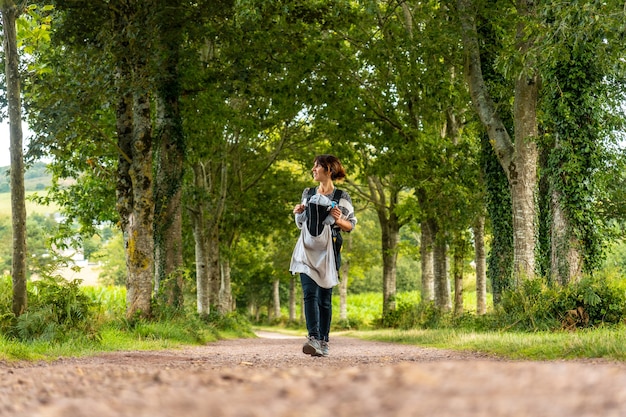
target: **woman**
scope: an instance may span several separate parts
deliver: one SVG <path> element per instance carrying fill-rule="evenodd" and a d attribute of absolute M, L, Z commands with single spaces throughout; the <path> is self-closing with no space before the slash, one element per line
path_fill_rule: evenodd
<path fill-rule="evenodd" d="M 314 356 L 329 356 L 329 334 L 332 316 L 332 288 L 338 284 L 339 254 L 334 245 L 336 239 L 341 240 L 340 231 L 348 232 L 352 231 L 357 222 L 350 196 L 344 191 L 336 189 L 333 182 L 345 178 L 346 173 L 338 158 L 332 155 L 320 155 L 315 157 L 312 170 L 313 178 L 320 185 L 314 188 L 308 188 L 303 191 L 301 203 L 296 205 L 293 210 L 297 226 L 302 230 L 292 256 L 290 270 L 294 274 L 299 272 L 303 291 L 304 307 L 308 336 L 302 352 Z"/>

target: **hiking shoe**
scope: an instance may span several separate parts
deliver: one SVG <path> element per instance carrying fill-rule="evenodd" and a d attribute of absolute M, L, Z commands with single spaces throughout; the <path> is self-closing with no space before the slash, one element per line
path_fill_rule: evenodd
<path fill-rule="evenodd" d="M 327 357 L 329 356 L 329 346 L 328 342 L 324 341 L 321 341 L 320 345 L 321 345 L 322 356 Z"/>
<path fill-rule="evenodd" d="M 306 343 L 304 344 L 302 349 L 303 353 L 313 356 L 323 356 L 323 354 L 320 341 L 314 338 L 313 336 L 309 336 Z"/>

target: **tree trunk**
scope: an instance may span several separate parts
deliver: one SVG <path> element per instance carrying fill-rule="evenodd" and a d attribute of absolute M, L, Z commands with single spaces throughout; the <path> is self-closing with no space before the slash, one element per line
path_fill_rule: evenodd
<path fill-rule="evenodd" d="M 421 264 L 421 270 L 422 274 L 421 281 L 421 301 L 427 303 L 433 302 L 435 298 L 434 293 L 435 278 L 434 273 L 433 233 L 431 221 L 426 220 L 421 223 L 421 244 L 420 248 Z"/>
<path fill-rule="evenodd" d="M 219 293 L 218 310 L 221 314 L 225 314 L 233 311 L 233 302 L 231 280 L 231 272 L 230 261 L 227 259 L 222 259 L 220 263 L 221 267 L 220 276 L 220 286 Z"/>
<path fill-rule="evenodd" d="M 481 121 L 486 129 L 499 161 L 506 173 L 510 183 L 513 212 L 514 244 L 514 279 L 518 284 L 521 279 L 532 279 L 535 275 L 535 256 L 536 222 L 535 191 L 537 179 L 537 148 L 535 142 L 537 135 L 536 109 L 538 88 L 538 79 L 532 70 L 516 75 L 514 110 L 515 142 L 514 145 L 495 107 L 483 78 L 477 30 L 475 23 L 474 5 L 472 0 L 456 0 L 463 34 L 463 41 L 467 56 L 468 82 L 473 104 Z M 521 37 L 517 49 L 523 54 L 528 50 L 529 42 Z M 521 1 L 518 8 L 524 15 L 531 6 Z"/>
<path fill-rule="evenodd" d="M 370 199 L 374 202 L 379 221 L 381 228 L 381 243 L 383 266 L 383 318 L 388 312 L 396 310 L 395 298 L 396 294 L 397 255 L 399 240 L 399 232 L 401 225 L 396 215 L 395 210 L 398 198 L 398 191 L 384 186 L 379 178 L 374 176 L 368 176 L 368 185 L 370 192 Z M 387 201 L 386 191 L 390 194 Z"/>
<path fill-rule="evenodd" d="M 124 237 L 127 272 L 126 316 L 130 319 L 137 317 L 149 317 L 151 313 L 152 296 L 154 273 L 154 210 L 153 185 L 153 155 L 151 110 L 149 96 L 145 89 L 130 88 L 144 85 L 148 75 L 146 57 L 127 40 L 119 43 L 116 51 L 116 74 L 118 101 L 116 112 L 116 124 L 119 154 L 118 159 L 118 174 L 116 188 L 117 200 L 116 207 L 120 216 L 120 223 Z M 136 11 L 117 9 L 114 24 L 117 33 L 127 33 L 132 22 L 127 17 Z"/>
<path fill-rule="evenodd" d="M 200 201 L 195 201 L 194 207 L 190 210 L 192 226 L 195 244 L 196 293 L 196 297 L 197 311 L 199 315 L 208 315 L 210 312 L 210 299 L 208 281 L 209 283 L 208 272 L 208 253 L 206 232 L 205 209 L 204 204 Z M 194 179 L 196 188 L 200 188 L 203 180 L 203 175 L 199 165 L 194 166 Z"/>
<path fill-rule="evenodd" d="M 23 148 L 23 139 L 21 113 L 21 88 L 19 70 L 19 57 L 17 47 L 17 40 L 16 21 L 19 15 L 19 11 L 13 1 L 5 0 L 2 4 L 2 24 L 4 35 L 3 47 L 5 54 L 5 71 L 10 131 L 10 157 L 11 163 L 10 173 L 11 193 L 12 227 L 12 310 L 16 316 L 20 316 L 27 309 L 27 288 L 26 265 L 27 248 L 26 243 L 26 217 Z"/>
<path fill-rule="evenodd" d="M 197 309 L 199 314 L 208 314 L 212 305 L 219 305 L 219 295 L 221 283 L 220 254 L 219 250 L 220 244 L 220 234 L 219 225 L 224 209 L 226 197 L 226 181 L 227 167 L 224 161 L 219 162 L 218 174 L 211 172 L 201 161 L 194 163 L 194 200 L 190 211 L 192 215 L 196 252 Z"/>
<path fill-rule="evenodd" d="M 473 228 L 474 238 L 475 262 L 476 286 L 477 308 L 477 314 L 482 315 L 486 313 L 487 309 L 486 272 L 486 257 L 484 237 L 484 232 L 485 218 L 481 215 L 477 219 Z"/>
<path fill-rule="evenodd" d="M 434 253 L 434 278 L 435 306 L 442 311 L 450 311 L 452 307 L 451 302 L 451 295 L 450 282 L 448 278 L 448 269 L 447 246 L 444 240 L 435 238 Z"/>
<path fill-rule="evenodd" d="M 182 207 L 181 203 L 182 199 L 183 154 L 182 135 L 177 107 L 177 99 L 171 98 L 159 98 L 157 107 L 159 111 L 157 122 L 158 130 L 156 157 L 155 216 L 155 292 L 167 305 L 179 309 L 183 307 L 183 284 Z"/>
<path fill-rule="evenodd" d="M 466 248 L 466 241 L 463 235 L 456 239 L 453 257 L 453 271 L 455 291 L 454 296 L 454 313 L 457 317 L 464 313 L 463 298 L 463 266 Z"/>
<path fill-rule="evenodd" d="M 158 18 L 159 28 L 158 33 L 162 67 L 157 78 L 158 88 L 157 104 L 156 137 L 155 218 L 155 294 L 161 291 L 162 299 L 167 305 L 180 309 L 183 305 L 183 278 L 182 269 L 183 265 L 182 248 L 182 192 L 184 148 L 184 136 L 179 106 L 180 90 L 180 82 L 178 69 L 180 44 L 182 40 L 181 23 L 182 13 L 177 8 L 179 2 L 175 0 L 160 0 Z M 167 283 L 164 288 L 160 288 L 163 283 Z"/>
<path fill-rule="evenodd" d="M 383 316 L 387 313 L 396 309 L 396 301 L 395 303 L 396 291 L 397 259 L 397 255 L 400 233 L 396 222 L 392 219 L 388 219 L 383 216 L 380 220 L 382 233 L 382 247 L 383 269 Z M 394 217 L 393 213 L 390 217 Z"/>
<path fill-rule="evenodd" d="M 551 204 L 552 224 L 551 228 L 550 269 L 551 276 L 553 281 L 563 285 L 579 280 L 582 274 L 582 255 L 579 249 L 581 245 L 571 232 L 572 228 L 563 210 L 558 192 L 553 189 L 551 197 Z"/>
<path fill-rule="evenodd" d="M 537 217 L 536 202 L 537 180 L 538 150 L 536 144 L 538 133 L 536 110 L 538 95 L 538 82 L 536 76 L 527 76 L 521 75 L 516 82 L 514 113 L 515 135 L 515 157 L 509 164 L 507 173 L 511 187 L 511 193 L 513 213 L 514 243 L 514 275 L 518 286 L 521 279 L 531 279 L 535 277 L 535 255 L 537 228 Z"/>
<path fill-rule="evenodd" d="M 119 153 L 118 158 L 116 193 L 116 209 L 120 218 L 120 228 L 123 235 L 125 252 L 126 268 L 126 283 L 128 283 L 130 271 L 129 266 L 131 262 L 129 249 L 130 245 L 129 225 L 133 208 L 133 188 L 130 173 L 133 152 L 132 148 L 133 138 L 133 120 L 132 95 L 127 93 L 122 93 L 118 99 L 116 111 L 116 128 Z M 131 75 L 124 66 L 118 66 L 117 73 L 119 79 L 126 79 Z"/>
<path fill-rule="evenodd" d="M 510 197 L 510 188 L 505 174 L 496 157 L 487 135 L 481 135 L 481 146 L 483 154 L 482 163 L 485 177 L 486 193 L 486 203 L 491 225 L 491 234 L 490 249 L 487 255 L 487 265 L 486 269 L 487 279 L 491 284 L 493 304 L 498 306 L 504 291 L 512 288 L 513 254 L 513 240 L 512 213 Z"/>
<path fill-rule="evenodd" d="M 137 94 L 133 101 L 133 110 L 134 120 L 133 127 L 132 160 L 129 172 L 132 186 L 133 204 L 128 223 L 127 257 L 129 274 L 127 284 L 127 317 L 131 318 L 136 316 L 147 317 L 151 316 L 151 307 L 154 272 L 154 201 L 153 196 L 152 145 L 150 109 L 149 97 Z"/>
<path fill-rule="evenodd" d="M 273 296 L 274 318 L 278 320 L 281 316 L 280 290 L 280 280 L 277 279 L 273 281 Z"/>
<path fill-rule="evenodd" d="M 350 262 L 348 258 L 344 256 L 342 259 L 339 287 L 339 316 L 340 320 L 344 321 L 348 320 L 347 308 L 348 304 L 347 298 L 348 290 L 348 279 L 350 267 Z M 352 236 L 348 232 L 347 237 L 344 233 L 343 248 L 343 252 L 350 252 L 352 247 Z"/>
<path fill-rule="evenodd" d="M 212 306 L 217 306 L 219 309 L 219 297 L 221 285 L 220 251 L 220 234 L 218 226 L 211 220 L 206 236 L 208 239 L 206 246 L 208 248 L 207 253 L 207 269 L 209 293 L 210 296 L 209 301 Z"/>
<path fill-rule="evenodd" d="M 295 275 L 291 275 L 289 283 L 289 323 L 296 323 L 297 314 L 296 310 L 297 306 L 296 299 L 297 295 L 296 294 L 296 282 Z"/>

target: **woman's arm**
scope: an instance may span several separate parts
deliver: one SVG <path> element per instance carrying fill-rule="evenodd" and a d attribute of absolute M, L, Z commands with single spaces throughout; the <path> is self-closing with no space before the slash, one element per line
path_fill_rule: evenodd
<path fill-rule="evenodd" d="M 345 232 L 348 232 L 352 230 L 353 226 L 352 222 L 344 218 L 342 218 L 342 213 L 341 209 L 337 206 L 332 209 L 330 213 L 331 215 L 335 220 L 335 225 Z"/>

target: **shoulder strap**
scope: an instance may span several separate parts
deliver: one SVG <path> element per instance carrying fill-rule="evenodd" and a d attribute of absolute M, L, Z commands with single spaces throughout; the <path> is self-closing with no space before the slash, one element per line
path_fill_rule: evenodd
<path fill-rule="evenodd" d="M 338 204 L 341 198 L 343 191 L 335 187 L 332 198 L 332 201 L 334 201 Z M 307 191 L 307 200 L 311 198 L 312 196 L 316 194 L 316 187 L 309 187 Z"/>
<path fill-rule="evenodd" d="M 342 194 L 342 190 L 335 188 L 334 193 L 332 199 L 334 201 L 338 204 L 341 198 Z"/>

